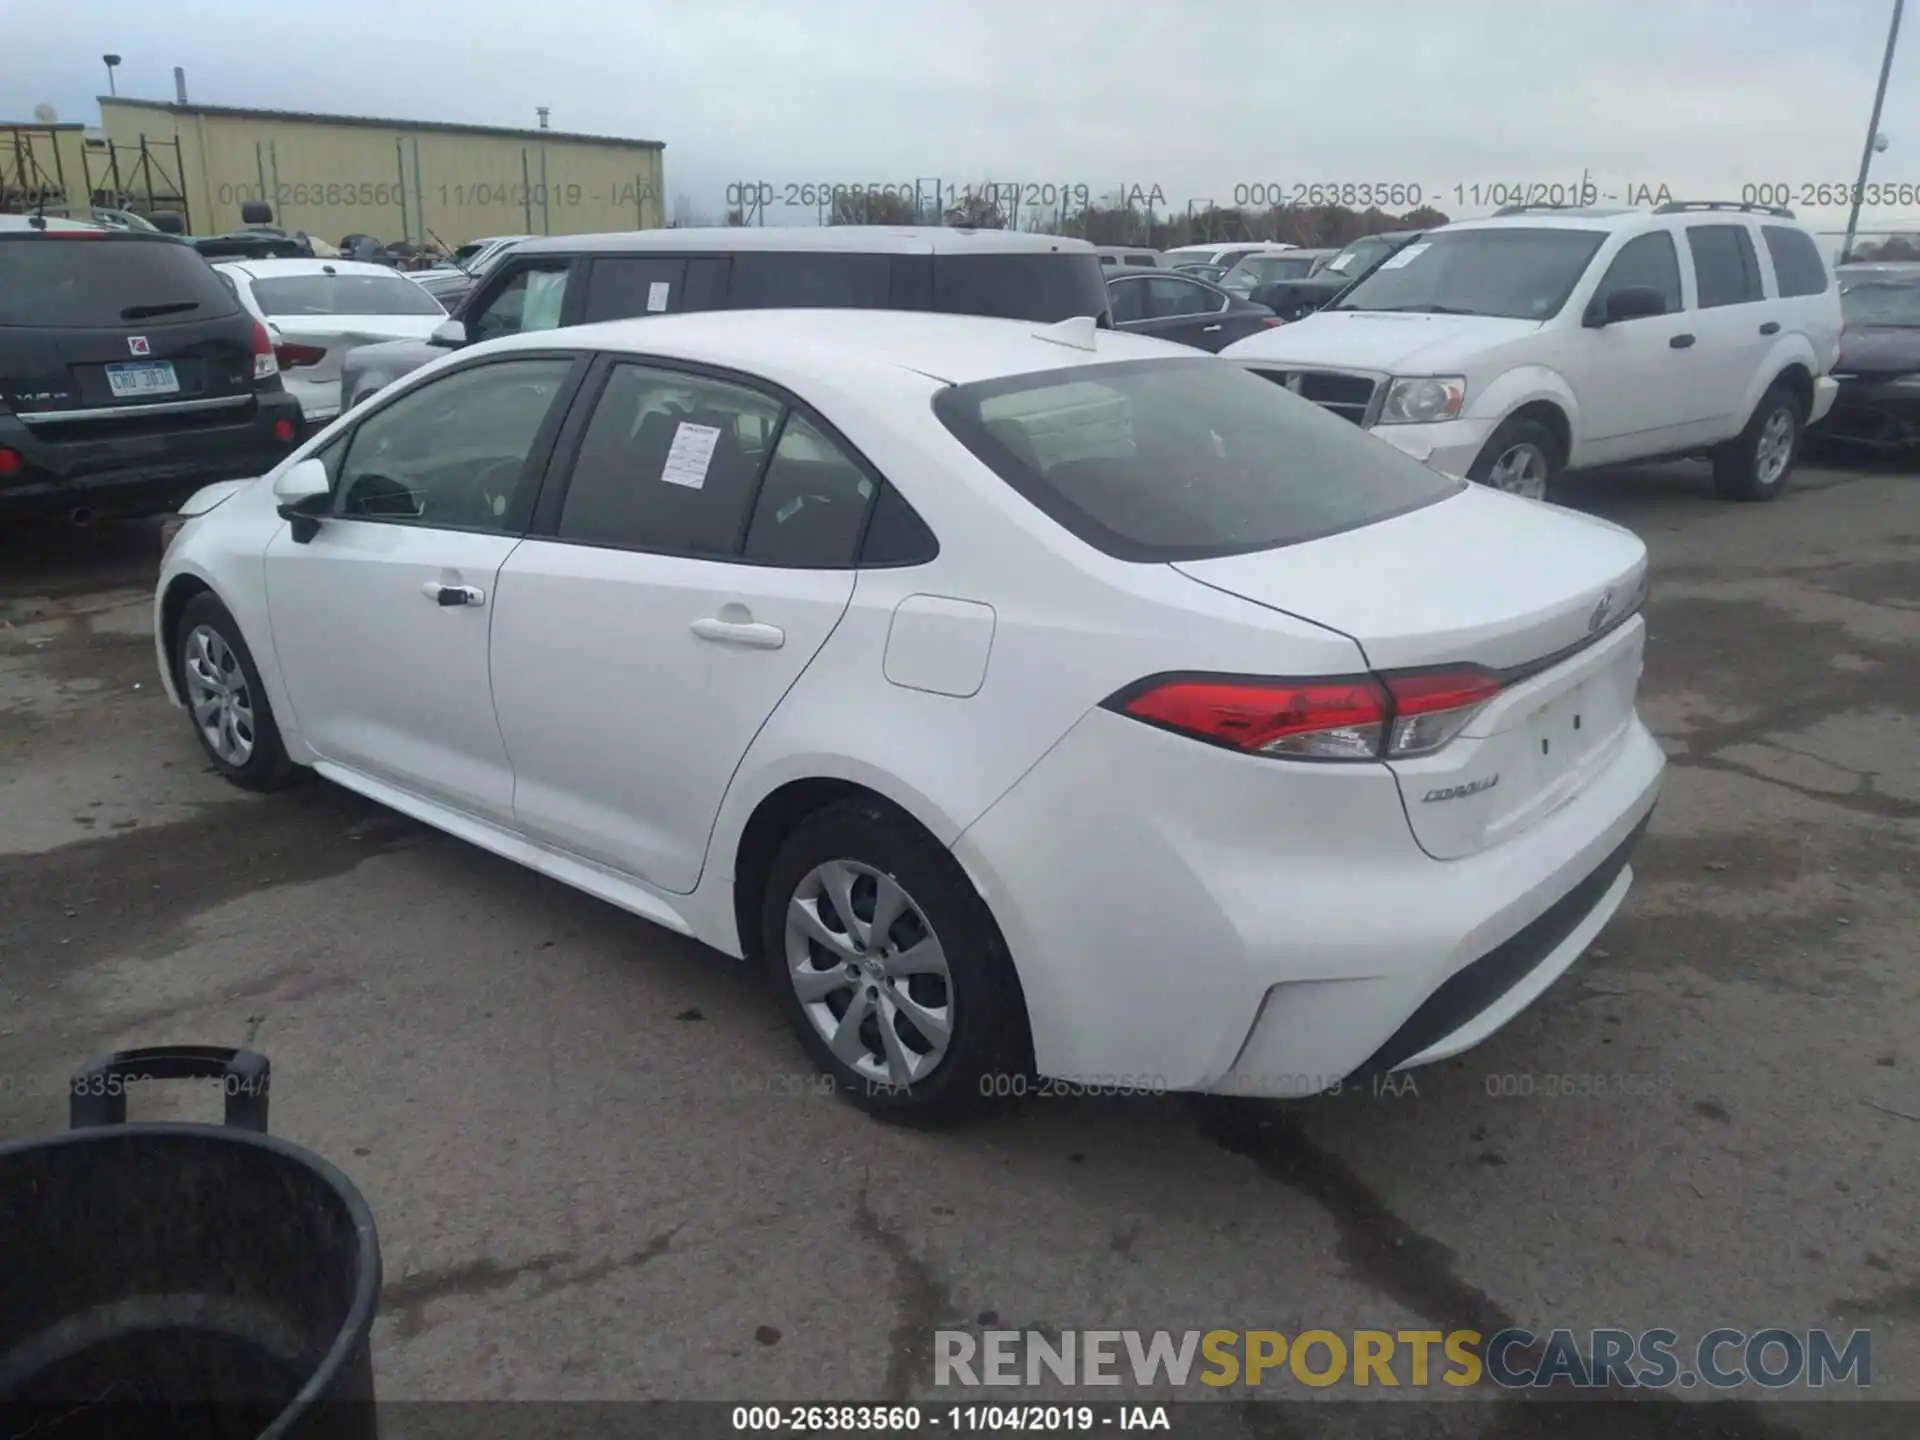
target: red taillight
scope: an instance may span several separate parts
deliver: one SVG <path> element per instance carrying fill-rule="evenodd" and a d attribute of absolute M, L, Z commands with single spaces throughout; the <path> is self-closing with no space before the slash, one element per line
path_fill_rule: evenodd
<path fill-rule="evenodd" d="M 24 462 L 18 453 L 5 447 L 0 447 L 0 477 L 11 477 L 19 474 L 24 468 Z"/>
<path fill-rule="evenodd" d="M 282 443 L 290 444 L 295 440 L 297 433 L 296 428 L 290 420 L 282 418 L 275 421 L 272 428 L 275 438 Z"/>
<path fill-rule="evenodd" d="M 1450 742 L 1501 688 L 1496 676 L 1469 667 L 1444 671 L 1302 680 L 1262 680 L 1201 676 L 1171 677 L 1146 681 L 1117 693 L 1107 707 L 1154 725 L 1246 753 L 1318 760 L 1376 760 L 1426 755 Z"/>
<path fill-rule="evenodd" d="M 1278 316 L 1270 316 L 1268 317 L 1263 317 L 1260 322 L 1262 328 L 1272 328 L 1283 325 L 1287 322 L 1282 318 Z"/>
<path fill-rule="evenodd" d="M 284 370 L 312 366 L 321 362 L 327 353 L 324 348 L 298 344 L 284 343 L 274 347 L 274 354 L 279 365 Z"/>
<path fill-rule="evenodd" d="M 253 376 L 256 381 L 272 378 L 279 373 L 279 366 L 270 336 L 265 326 L 256 319 L 253 325 Z"/>

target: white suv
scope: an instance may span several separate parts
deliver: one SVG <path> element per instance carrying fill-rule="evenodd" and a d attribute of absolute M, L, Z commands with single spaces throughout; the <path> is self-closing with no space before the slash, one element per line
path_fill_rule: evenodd
<path fill-rule="evenodd" d="M 1545 498 L 1564 470 L 1697 453 L 1710 453 L 1719 491 L 1742 500 L 1769 500 L 1785 488 L 1805 427 L 1825 416 L 1838 389 L 1831 377 L 1842 321 L 1837 285 L 1811 234 L 1786 210 L 1711 202 L 1675 202 L 1649 212 L 1527 208 L 1440 227 L 1396 254 L 1325 310 L 1229 346 L 1221 353 L 1354 420 L 1431 467 L 1532 498 Z"/>

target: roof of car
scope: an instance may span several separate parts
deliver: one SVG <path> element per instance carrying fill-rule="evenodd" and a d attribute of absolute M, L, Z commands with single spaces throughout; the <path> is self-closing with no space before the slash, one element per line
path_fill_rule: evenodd
<path fill-rule="evenodd" d="M 598 234 L 542 237 L 523 242 L 518 253 L 734 251 L 815 251 L 853 253 L 938 254 L 1063 252 L 1093 254 L 1095 248 L 1084 240 L 1026 232 L 933 226 L 799 226 L 789 227 L 731 226 L 662 229 Z"/>
<path fill-rule="evenodd" d="M 263 258 L 259 259 L 218 259 L 212 262 L 216 268 L 238 271 L 253 279 L 269 279 L 328 273 L 371 276 L 401 276 L 393 267 L 374 263 L 335 258 Z"/>
<path fill-rule="evenodd" d="M 75 231 L 105 231 L 107 227 L 54 216 L 33 216 L 5 214 L 0 216 L 0 231 L 39 232 L 50 230 Z"/>
<path fill-rule="evenodd" d="M 1188 347 L 1087 325 L 1093 336 L 1093 350 L 1045 337 L 1050 327 L 1033 322 L 925 312 L 801 308 L 692 312 L 610 321 L 558 331 L 533 332 L 492 343 L 501 349 L 546 348 L 570 342 L 598 349 L 698 360 L 755 373 L 801 372 L 831 378 L 879 365 L 957 384 L 1078 365 L 1153 358 L 1208 357 Z"/>
<path fill-rule="evenodd" d="M 1498 214 L 1456 221 L 1426 233 L 1474 228 L 1522 228 L 1577 229 L 1610 232 L 1653 220 L 1685 219 L 1695 223 L 1719 223 L 1751 217 L 1775 224 L 1797 224 L 1793 217 L 1757 207 L 1722 206 L 1718 208 L 1699 208 L 1661 212 L 1656 210 L 1627 208 L 1571 208 L 1530 210 L 1524 213 Z"/>

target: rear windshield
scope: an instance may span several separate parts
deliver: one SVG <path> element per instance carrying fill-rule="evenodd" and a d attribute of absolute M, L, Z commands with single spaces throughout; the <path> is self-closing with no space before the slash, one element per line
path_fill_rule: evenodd
<path fill-rule="evenodd" d="M 40 326 L 60 328 L 116 327 L 135 322 L 169 323 L 227 316 L 236 312 L 237 303 L 202 257 L 188 245 L 169 239 L 130 239 L 95 235 L 79 238 L 27 235 L 0 239 L 0 326 Z"/>
<path fill-rule="evenodd" d="M 251 286 L 253 297 L 267 316 L 439 315 L 444 308 L 416 282 L 399 275 L 379 276 L 324 273 L 253 280 Z"/>
<path fill-rule="evenodd" d="M 1118 559 L 1151 562 L 1200 559 L 1290 545 L 1374 523 L 1456 494 L 1463 484 L 1437 473 L 1336 415 L 1229 361 L 1183 357 L 1057 370 L 949 388 L 935 398 L 935 413 L 955 436 L 1014 489 L 1079 538 Z"/>
<path fill-rule="evenodd" d="M 984 254 L 936 254 L 933 269 L 934 308 L 940 312 L 1053 323 L 1076 317 L 1105 317 L 1108 313 L 1108 295 L 1103 270 L 1095 253 Z"/>

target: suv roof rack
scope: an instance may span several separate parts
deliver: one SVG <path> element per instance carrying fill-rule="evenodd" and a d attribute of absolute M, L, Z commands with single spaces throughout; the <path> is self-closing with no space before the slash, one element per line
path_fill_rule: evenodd
<path fill-rule="evenodd" d="M 1735 211 L 1766 214 L 1781 218 L 1795 219 L 1793 210 L 1784 207 L 1745 202 L 1723 201 L 1671 201 L 1656 206 L 1652 213 L 1659 215 L 1699 211 Z"/>
<path fill-rule="evenodd" d="M 1554 211 L 1575 210 L 1586 208 L 1576 205 L 1545 203 L 1515 203 L 1498 208 L 1494 213 L 1495 218 L 1539 211 Z"/>

